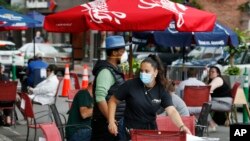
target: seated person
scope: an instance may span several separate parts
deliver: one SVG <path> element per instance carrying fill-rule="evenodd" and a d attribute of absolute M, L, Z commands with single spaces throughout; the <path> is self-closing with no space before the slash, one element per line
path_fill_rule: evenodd
<path fill-rule="evenodd" d="M 188 79 L 185 80 L 181 82 L 180 83 L 177 88 L 176 90 L 176 94 L 180 96 L 182 99 L 183 97 L 183 92 L 186 85 L 191 86 L 203 86 L 207 85 L 203 82 L 197 79 L 198 75 L 197 69 L 193 68 L 189 68 L 187 72 Z"/>
<path fill-rule="evenodd" d="M 176 87 L 174 82 L 173 82 L 171 83 L 170 83 L 168 87 L 167 86 L 170 96 L 171 94 L 173 104 L 174 106 L 181 116 L 190 116 L 188 108 L 185 103 L 179 96 L 175 94 L 175 87 Z M 167 115 L 167 114 L 163 108 L 161 108 L 157 113 L 157 114 L 162 115 Z"/>
<path fill-rule="evenodd" d="M 68 140 L 69 141 L 90 141 L 91 137 L 91 131 L 92 133 L 91 126 L 91 119 L 93 111 L 93 99 L 88 91 L 89 90 L 79 90 L 75 96 L 71 107 L 68 113 L 69 115 L 66 127 L 66 136 Z"/>
<path fill-rule="evenodd" d="M 34 102 L 39 103 L 43 105 L 49 104 L 53 104 L 55 100 L 55 97 L 57 89 L 59 82 L 59 81 L 56 75 L 55 76 L 56 70 L 56 66 L 52 64 L 48 66 L 47 71 L 47 78 L 38 84 L 35 88 L 29 87 L 28 86 L 28 91 L 30 95 L 29 96 L 33 101 Z"/>
<path fill-rule="evenodd" d="M 48 66 L 48 64 L 42 60 L 42 54 L 40 53 L 38 53 L 35 58 L 35 59 L 29 62 L 28 65 L 27 74 L 28 76 L 27 81 L 27 85 L 31 87 L 34 87 L 40 82 L 46 78 L 46 71 L 45 71 Z M 40 72 L 41 73 L 37 73 L 36 70 L 39 70 Z M 44 72 L 43 72 L 40 70 L 44 70 Z"/>
<path fill-rule="evenodd" d="M 207 85 L 203 82 L 197 79 L 197 75 L 198 75 L 197 69 L 193 68 L 189 68 L 187 72 L 188 79 L 185 80 L 181 82 L 180 83 L 176 91 L 177 95 L 179 95 L 182 99 L 183 97 L 183 93 L 185 86 L 203 86 Z M 198 118 L 200 112 L 202 108 L 203 107 L 188 107 L 189 112 L 191 115 L 195 115 Z"/>
<path fill-rule="evenodd" d="M 212 98 L 211 103 L 212 105 L 211 110 L 214 111 L 227 111 L 231 109 L 233 99 L 232 98 L 231 94 L 231 90 L 229 86 L 222 77 L 221 74 L 221 72 L 219 68 L 215 66 L 211 66 L 209 70 L 209 76 L 208 85 L 212 86 L 211 87 L 210 92 Z M 216 131 L 217 124 L 210 116 L 208 117 L 209 123 L 209 130 L 212 131 Z M 216 119 L 218 122 L 219 120 L 224 118 L 222 116 L 218 116 L 221 118 L 213 118 Z M 225 115 L 225 112 L 224 114 L 221 115 Z"/>
<path fill-rule="evenodd" d="M 3 109 L 3 117 L 0 118 L 1 119 L 4 121 L 0 121 L 1 122 L 6 126 L 10 126 L 11 124 L 11 116 L 12 110 L 10 109 Z M 3 66 L 0 62 L 0 81 L 9 81 L 9 77 L 8 76 L 4 74 L 4 64 Z M 6 107 L 4 106 L 8 107 L 13 105 L 13 103 L 11 102 L 7 102 L 1 101 L 0 104 L 1 107 Z"/>

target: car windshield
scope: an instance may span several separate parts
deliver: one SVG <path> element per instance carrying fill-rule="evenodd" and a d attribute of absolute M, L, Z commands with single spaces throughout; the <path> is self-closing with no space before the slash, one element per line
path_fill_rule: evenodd
<path fill-rule="evenodd" d="M 197 47 L 191 51 L 188 55 L 189 58 L 198 59 L 196 60 L 201 59 L 210 59 L 222 56 L 223 54 L 223 47 L 201 47 L 199 46 Z"/>

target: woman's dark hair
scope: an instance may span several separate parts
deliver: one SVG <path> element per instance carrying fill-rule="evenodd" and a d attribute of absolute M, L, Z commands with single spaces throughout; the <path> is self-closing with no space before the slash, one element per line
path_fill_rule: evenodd
<path fill-rule="evenodd" d="M 211 66 L 209 71 L 212 69 L 216 69 L 214 70 L 218 73 L 218 77 L 221 77 L 222 78 L 221 72 L 219 68 L 216 66 Z M 209 78 L 208 84 L 209 83 L 213 80 Z"/>
<path fill-rule="evenodd" d="M 161 59 L 156 55 L 150 54 L 149 56 L 142 61 L 142 63 L 146 63 L 144 62 L 150 63 L 153 67 L 154 68 L 158 70 L 158 75 L 156 77 L 156 82 L 160 83 L 167 91 L 168 81 L 165 76 L 165 72 Z"/>

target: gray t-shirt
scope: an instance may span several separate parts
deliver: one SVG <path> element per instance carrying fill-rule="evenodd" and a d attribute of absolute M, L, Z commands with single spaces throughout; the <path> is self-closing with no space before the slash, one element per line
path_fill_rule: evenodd
<path fill-rule="evenodd" d="M 172 101 L 174 106 L 181 116 L 190 116 L 189 110 L 188 109 L 185 103 L 179 96 L 174 93 L 170 94 L 172 98 Z M 167 115 L 167 113 L 165 111 L 164 109 L 164 112 L 158 114 L 161 115 Z"/>

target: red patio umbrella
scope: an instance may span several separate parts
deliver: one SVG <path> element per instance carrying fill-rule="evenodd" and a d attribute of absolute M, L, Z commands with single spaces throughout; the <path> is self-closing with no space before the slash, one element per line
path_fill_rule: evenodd
<path fill-rule="evenodd" d="M 45 17 L 44 26 L 45 30 L 52 32 L 82 32 L 90 29 L 94 30 L 109 31 L 139 31 L 158 30 L 162 30 L 166 29 L 171 21 L 174 20 L 178 31 L 198 32 L 199 31 L 210 31 L 213 29 L 216 18 L 215 14 L 208 12 L 200 10 L 177 3 L 172 2 L 168 0 L 95 0 L 95 1 L 84 4 L 53 14 L 49 15 Z"/>

